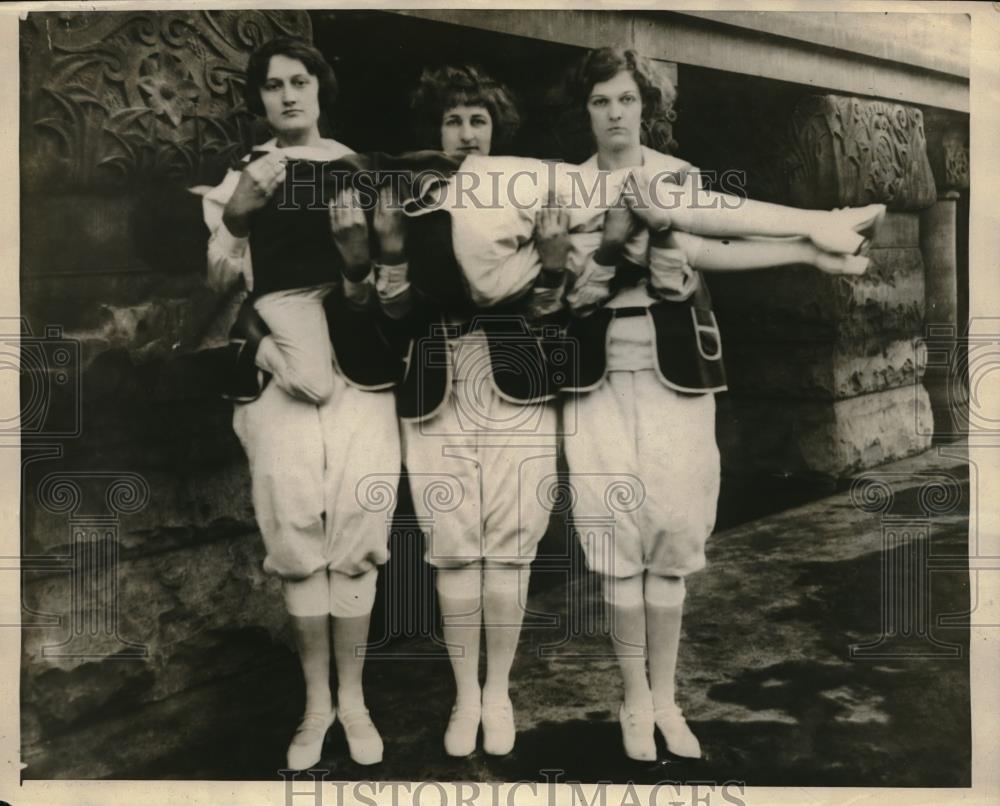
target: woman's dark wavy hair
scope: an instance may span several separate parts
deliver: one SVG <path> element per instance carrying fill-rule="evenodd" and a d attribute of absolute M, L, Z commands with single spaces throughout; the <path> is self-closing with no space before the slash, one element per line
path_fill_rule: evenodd
<path fill-rule="evenodd" d="M 441 149 L 441 127 L 445 112 L 458 105 L 483 106 L 489 111 L 493 126 L 491 152 L 501 152 L 510 146 L 520 126 L 521 119 L 514 96 L 507 87 L 474 66 L 464 65 L 424 70 L 417 87 L 411 97 L 411 109 L 414 130 L 421 148 Z"/>
<path fill-rule="evenodd" d="M 317 78 L 319 83 L 319 105 L 321 111 L 328 121 L 338 94 L 338 83 L 333 69 L 320 52 L 312 45 L 302 40 L 290 37 L 278 37 L 263 44 L 250 55 L 246 70 L 246 81 L 244 87 L 244 99 L 247 109 L 256 116 L 263 117 L 265 113 L 261 96 L 261 91 L 266 81 L 271 56 L 279 55 L 298 60 L 304 65 L 309 73 Z"/>
<path fill-rule="evenodd" d="M 668 153 L 677 147 L 672 137 L 672 123 L 677 118 L 672 108 L 677 96 L 675 87 L 669 79 L 654 72 L 650 61 L 632 49 L 617 49 L 608 47 L 590 51 L 581 59 L 570 73 L 567 82 L 567 125 L 592 152 L 594 144 L 587 107 L 587 102 L 593 88 L 598 83 L 610 80 L 623 70 L 630 73 L 638 86 L 642 103 L 641 142 L 659 151 Z"/>

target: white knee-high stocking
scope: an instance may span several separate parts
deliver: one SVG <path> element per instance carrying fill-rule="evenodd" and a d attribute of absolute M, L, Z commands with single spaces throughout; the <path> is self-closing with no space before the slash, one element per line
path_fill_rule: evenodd
<path fill-rule="evenodd" d="M 437 568 L 436 585 L 441 612 L 444 638 L 447 644 L 456 686 L 456 706 L 475 703 L 477 710 L 480 702 L 479 667 L 480 635 L 482 622 L 482 567 L 480 563 L 476 563 L 456 569 Z"/>
<path fill-rule="evenodd" d="M 643 579 L 642 574 L 627 578 L 603 577 L 602 581 L 605 600 L 610 608 L 611 641 L 622 673 L 625 705 L 628 710 L 650 710 L 651 695 L 646 672 L 646 619 L 643 598 Z"/>
<path fill-rule="evenodd" d="M 297 647 L 305 685 L 305 713 L 328 713 L 332 708 L 332 699 L 330 685 L 330 661 L 329 616 L 325 614 L 321 616 L 292 616 L 291 621 Z"/>
<path fill-rule="evenodd" d="M 680 639 L 685 587 L 683 578 L 658 576 L 647 572 L 645 583 L 644 597 L 650 681 L 655 708 L 661 708 L 674 703 L 676 670 Z"/>
<path fill-rule="evenodd" d="M 509 676 L 519 641 L 526 606 L 530 569 L 524 566 L 504 565 L 495 565 L 484 568 L 484 619 L 487 654 L 486 678 L 483 693 L 483 702 L 504 702 L 508 698 Z"/>
<path fill-rule="evenodd" d="M 655 723 L 663 735 L 669 750 L 676 755 L 695 758 L 701 755 L 700 744 L 688 725 L 675 701 L 676 673 L 685 590 L 684 579 L 677 577 L 664 577 L 647 572 L 645 584 L 646 620 L 650 675 L 654 705 Z"/>

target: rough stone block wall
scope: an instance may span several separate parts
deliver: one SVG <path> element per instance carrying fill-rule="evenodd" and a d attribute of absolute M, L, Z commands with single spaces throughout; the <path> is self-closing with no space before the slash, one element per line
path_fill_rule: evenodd
<path fill-rule="evenodd" d="M 192 351 L 219 340 L 235 300 L 216 295 L 203 284 L 205 237 L 198 199 L 183 188 L 218 181 L 231 157 L 245 151 L 251 130 L 240 100 L 243 63 L 255 44 L 280 34 L 311 35 L 306 12 L 129 12 L 115 13 L 60 12 L 32 14 L 22 21 L 21 242 L 21 385 L 29 420 L 22 442 L 22 756 L 28 777 L 65 776 L 60 760 L 69 747 L 87 748 L 112 725 L 168 699 L 275 663 L 288 665 L 291 643 L 278 584 L 261 572 L 262 548 L 253 515 L 246 459 L 231 429 L 231 405 L 215 395 L 211 371 Z M 116 747 L 89 776 L 113 775 L 116 759 L 129 757 L 128 748 Z"/>
<path fill-rule="evenodd" d="M 712 283 L 713 297 L 723 334 L 731 392 L 720 399 L 719 442 L 730 466 L 736 470 L 787 473 L 813 471 L 838 476 L 925 450 L 933 427 L 927 395 L 920 381 L 924 301 L 924 271 L 918 240 L 918 213 L 890 212 L 871 249 L 871 267 L 863 277 L 834 277 L 803 266 L 723 277 Z"/>
<path fill-rule="evenodd" d="M 929 446 L 934 424 L 927 393 L 921 382 L 925 312 L 925 269 L 920 237 L 920 212 L 935 201 L 935 185 L 928 161 L 921 112 L 910 106 L 825 94 L 799 98 L 781 120 L 771 120 L 765 136 L 742 143 L 736 151 L 754 167 L 750 175 L 769 200 L 818 210 L 883 202 L 890 211 L 870 247 L 871 264 L 865 276 L 837 278 L 803 266 L 710 278 L 723 338 L 731 391 L 719 400 L 718 435 L 727 467 L 734 473 L 788 475 L 816 473 L 838 478 L 867 467 L 921 452 Z"/>

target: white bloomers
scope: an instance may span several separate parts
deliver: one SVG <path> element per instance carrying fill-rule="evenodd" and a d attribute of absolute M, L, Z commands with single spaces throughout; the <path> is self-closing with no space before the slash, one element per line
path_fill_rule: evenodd
<path fill-rule="evenodd" d="M 551 503 L 548 488 L 556 483 L 556 412 L 553 403 L 523 405 L 505 400 L 494 386 L 487 342 L 480 331 L 449 341 L 453 359 L 452 380 L 447 399 L 433 416 L 418 422 L 402 421 L 404 450 L 416 514 L 427 537 L 426 561 L 437 567 L 457 567 L 482 560 L 492 563 L 526 565 L 532 561 L 549 521 Z"/>
<path fill-rule="evenodd" d="M 351 386 L 335 371 L 332 392 L 325 403 L 316 405 L 293 398 L 273 381 L 255 401 L 234 406 L 233 427 L 249 458 L 255 514 L 267 550 L 263 569 L 285 580 L 286 602 L 292 615 L 358 615 L 359 603 L 374 598 L 367 590 L 344 595 L 334 589 L 338 574 L 353 577 L 367 576 L 373 592 L 376 566 L 386 562 L 394 496 L 400 464 L 400 447 L 392 392 L 365 392 Z M 327 587 L 310 578 L 316 574 L 329 578 Z M 346 604 L 340 609 L 333 604 L 343 599 Z M 389 486 L 393 495 L 384 494 Z"/>
<path fill-rule="evenodd" d="M 678 393 L 663 383 L 651 364 L 655 360 L 648 321 L 644 316 L 614 320 L 610 327 L 608 346 L 609 372 L 606 381 L 596 390 L 566 398 L 566 422 L 576 421 L 576 427 L 563 435 L 574 501 L 573 517 L 590 570 L 613 577 L 630 577 L 645 571 L 664 577 L 683 577 L 705 566 L 705 543 L 714 526 L 720 480 L 720 459 L 715 437 L 715 400 L 713 394 L 689 395 Z"/>

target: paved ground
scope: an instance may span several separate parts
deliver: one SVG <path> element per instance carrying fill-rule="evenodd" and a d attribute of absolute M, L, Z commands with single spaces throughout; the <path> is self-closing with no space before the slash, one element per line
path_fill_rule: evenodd
<path fill-rule="evenodd" d="M 373 769 L 350 764 L 340 729 L 330 731 L 322 764 L 335 779 L 416 780 L 545 780 L 544 770 L 562 770 L 563 781 L 738 781 L 757 786 L 964 786 L 971 780 L 967 628 L 931 625 L 929 638 L 914 621 L 911 630 L 852 659 L 850 647 L 878 642 L 884 616 L 893 627 L 909 609 L 885 610 L 882 581 L 903 569 L 920 569 L 921 530 L 929 530 L 933 557 L 958 556 L 958 570 L 931 574 L 926 593 L 931 615 L 965 612 L 969 603 L 968 574 L 960 569 L 967 552 L 968 474 L 963 462 L 939 457 L 936 451 L 875 471 L 893 493 L 888 510 L 874 513 L 880 498 L 842 491 L 826 499 L 715 534 L 710 542 L 709 569 L 690 579 L 679 672 L 679 698 L 707 754 L 702 761 L 683 761 L 662 752 L 659 763 L 639 766 L 623 757 L 616 714 L 620 693 L 618 672 L 607 641 L 595 579 L 576 572 L 566 584 L 565 561 L 549 559 L 555 570 L 537 572 L 529 605 L 533 611 L 512 676 L 519 733 L 515 752 L 502 760 L 479 753 L 467 760 L 448 759 L 440 745 L 453 691 L 447 661 L 430 639 L 398 640 L 378 651 L 368 666 L 366 686 L 373 715 L 386 741 L 386 762 Z M 95 746 L 129 746 L 128 757 L 156 760 L 100 773 L 121 778 L 273 779 L 283 762 L 285 745 L 301 708 L 301 686 L 294 656 L 283 652 L 275 664 L 156 705 L 139 721 L 127 715 L 104 726 L 93 742 L 65 744 L 60 770 L 83 770 Z M 183 750 L 158 755 L 158 736 L 189 735 Z"/>

